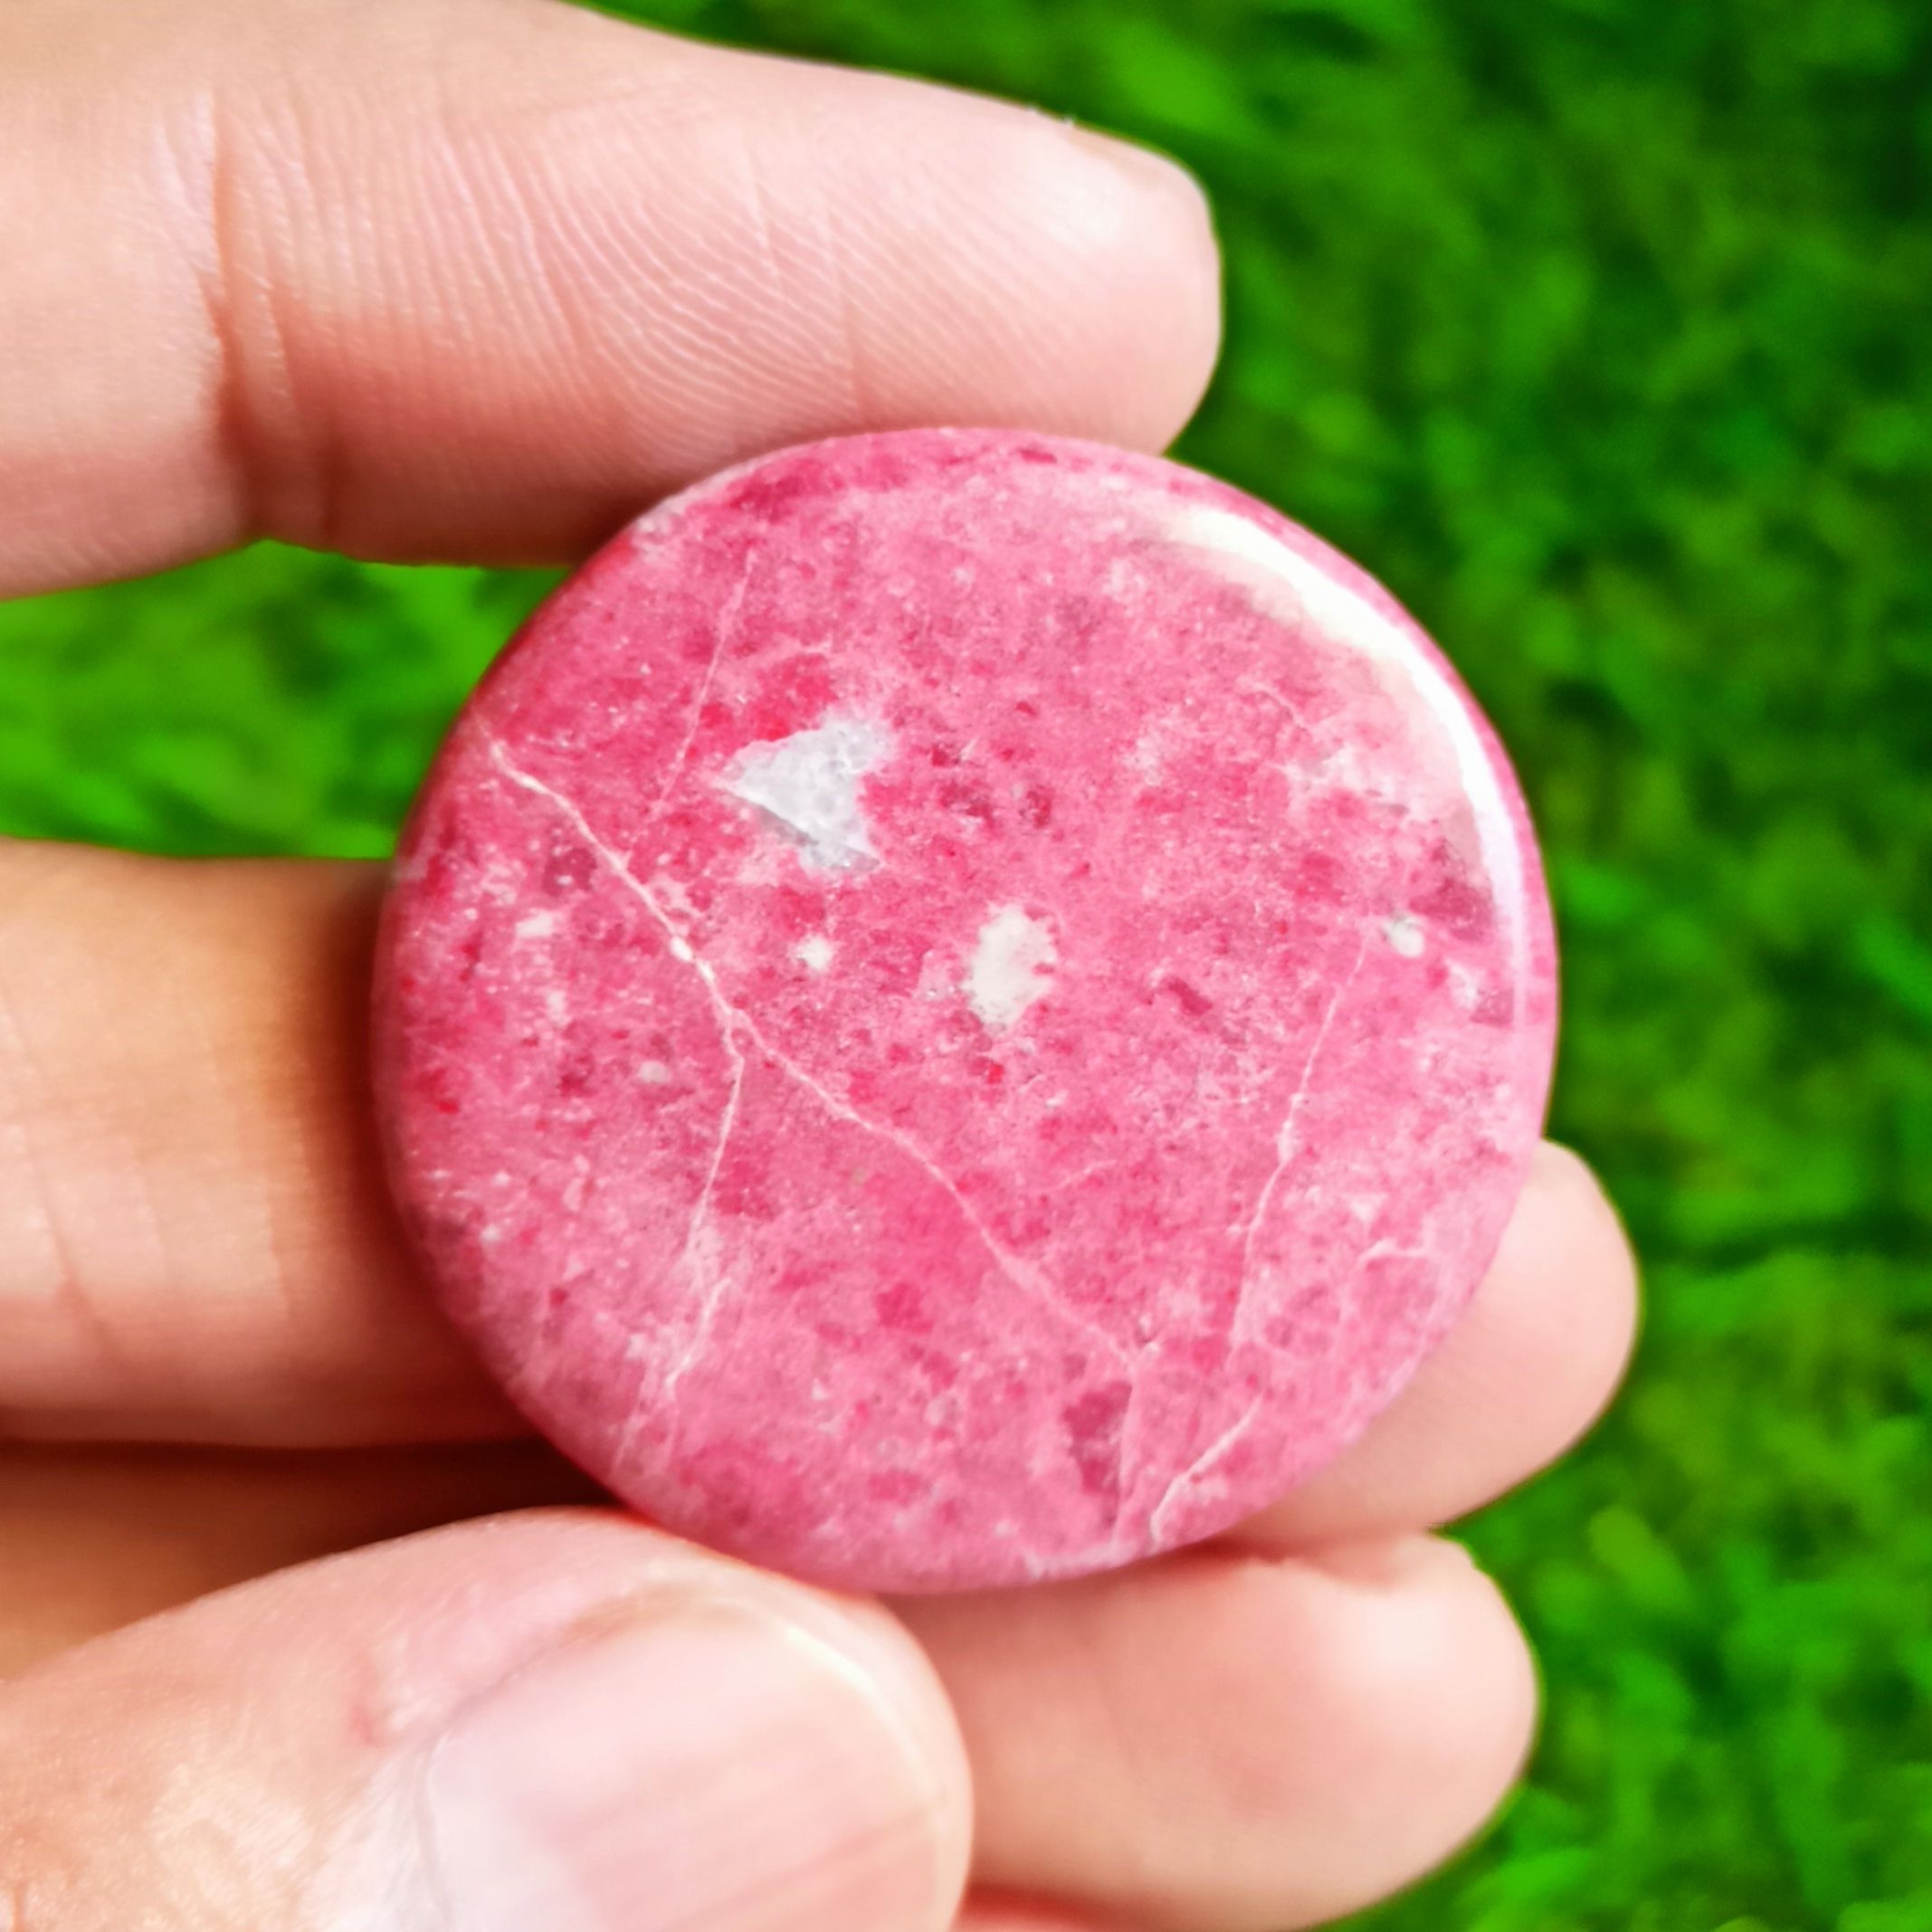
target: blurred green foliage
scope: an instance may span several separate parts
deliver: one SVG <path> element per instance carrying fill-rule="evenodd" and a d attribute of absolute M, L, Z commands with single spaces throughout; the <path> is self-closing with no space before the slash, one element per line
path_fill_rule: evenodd
<path fill-rule="evenodd" d="M 1566 947 L 1567 1035 L 1555 1124 L 1611 1177 L 1649 1261 L 1651 1316 L 1630 1394 L 1582 1454 L 1471 1526 L 1470 1541 L 1521 1602 L 1547 1678 L 1549 1717 L 1530 1785 L 1483 1845 L 1427 1887 L 1363 1921 L 1388 1932 L 1925 1932 L 1932 1922 L 1932 10 L 1914 0 L 648 0 L 630 11 L 709 35 L 912 71 L 1031 98 L 1177 151 L 1210 186 L 1229 254 L 1230 354 L 1185 454 L 1278 502 L 1375 568 L 1444 641 L 1514 747 L 1550 852 Z M 382 852 L 441 726 L 541 580 L 371 568 L 266 547 L 157 580 L 0 609 L 0 827 L 170 850 Z"/>

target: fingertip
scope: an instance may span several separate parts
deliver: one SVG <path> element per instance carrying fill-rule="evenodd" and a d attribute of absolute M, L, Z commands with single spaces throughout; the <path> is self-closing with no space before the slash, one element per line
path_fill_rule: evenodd
<path fill-rule="evenodd" d="M 1500 1588 L 1460 1546 L 1441 1537 L 1418 1536 L 1271 1566 L 1282 1593 L 1303 1590 L 1296 1571 L 1305 1566 L 1335 1581 L 1348 1598 L 1327 1612 L 1333 1639 L 1326 1653 L 1320 1711 L 1308 1714 L 1324 1738 L 1323 1764 L 1335 1793 L 1320 1888 L 1293 1897 L 1286 1922 L 1299 1927 L 1361 1908 L 1419 1880 L 1480 1834 L 1521 1776 L 1535 1739 L 1541 1693 L 1532 1651 Z"/>
<path fill-rule="evenodd" d="M 901 1605 L 950 1689 L 972 1755 L 982 1811 L 977 1870 L 984 1883 L 1060 1899 L 1104 1919 L 1170 1932 L 1267 1932 L 1322 1922 L 1412 1881 L 1478 1830 L 1518 1773 L 1534 1726 L 1536 1683 L 1526 1643 L 1495 1587 L 1453 1544 L 1408 1537 L 1334 1550 L 1318 1560 L 1196 1550 L 1107 1577 L 976 1599 L 922 1599 Z"/>
<path fill-rule="evenodd" d="M 1210 200 L 1199 179 L 1172 157 L 1142 145 L 1074 124 L 1068 136 L 1110 173 L 1118 199 L 1106 220 L 1095 222 L 1089 240 L 1096 282 L 1118 297 L 1096 304 L 1114 345 L 1098 357 L 1098 367 L 1126 378 L 1093 394 L 1094 422 L 1070 427 L 1126 446 L 1159 451 L 1172 442 L 1197 408 L 1219 357 L 1223 327 L 1220 256 Z"/>
<path fill-rule="evenodd" d="M 764 297 L 795 310 L 788 347 L 824 357 L 824 380 L 760 399 L 757 381 L 741 384 L 729 457 L 748 456 L 776 442 L 864 429 L 950 424 L 1028 427 L 1151 450 L 1166 446 L 1191 416 L 1212 374 L 1222 332 L 1219 255 L 1205 194 L 1186 169 L 1160 153 L 1014 102 L 928 82 L 732 56 L 713 72 L 723 112 L 761 128 L 748 156 L 776 235 L 791 238 L 788 283 Z M 748 254 L 724 274 L 746 285 L 758 271 Z"/>
<path fill-rule="evenodd" d="M 1533 1747 L 1542 1698 L 1534 1653 L 1499 1583 L 1480 1566 L 1465 1546 L 1442 1536 L 1426 1535 L 1405 1538 L 1398 1547 L 1405 1560 L 1400 1594 L 1403 1609 L 1426 1638 L 1413 1651 L 1396 1644 L 1390 1648 L 1411 1673 L 1412 1696 L 1394 1695 L 1387 1701 L 1414 1756 L 1413 1772 L 1417 1790 L 1462 1790 L 1461 1815 L 1451 1808 L 1437 1820 L 1436 1842 L 1422 1853 L 1418 1872 L 1441 1861 L 1484 1823 L 1520 1775 Z"/>
<path fill-rule="evenodd" d="M 1549 1324 L 1552 1368 L 1562 1373 L 1561 1394 L 1566 1412 L 1564 1427 L 1547 1452 L 1550 1458 L 1575 1443 L 1602 1414 L 1627 1371 L 1635 1347 L 1641 1314 L 1640 1276 L 1634 1250 L 1618 1212 L 1595 1172 L 1582 1156 L 1563 1144 L 1544 1140 L 1536 1150 L 1528 1180 L 1495 1266 L 1510 1271 Z"/>

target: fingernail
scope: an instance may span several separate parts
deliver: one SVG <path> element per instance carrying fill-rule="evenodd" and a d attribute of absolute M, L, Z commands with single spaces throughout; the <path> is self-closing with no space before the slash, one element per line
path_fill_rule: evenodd
<path fill-rule="evenodd" d="M 1430 1575 L 1447 1575 L 1477 1567 L 1474 1557 L 1463 1545 L 1440 1534 L 1415 1534 L 1328 1547 L 1309 1554 L 1301 1559 L 1344 1581 L 1386 1592 L 1403 1588 Z"/>
<path fill-rule="evenodd" d="M 1538 1142 L 1532 1157 L 1526 1187 L 1552 1194 L 1573 1190 L 1601 1197 L 1604 1192 L 1601 1183 L 1589 1165 L 1575 1152 L 1561 1143 L 1545 1140 Z"/>
<path fill-rule="evenodd" d="M 933 1784 L 888 1697 L 824 1639 L 754 1609 L 689 1603 L 555 1651 L 462 1713 L 433 1749 L 424 1782 L 426 1849 L 447 1932 L 924 1932 L 946 1916 Z"/>
<path fill-rule="evenodd" d="M 1198 179 L 1180 162 L 1156 149 L 1071 122 L 1063 124 L 1070 138 L 1081 148 L 1109 165 L 1141 186 L 1185 204 L 1204 217 L 1207 205 L 1206 195 Z"/>

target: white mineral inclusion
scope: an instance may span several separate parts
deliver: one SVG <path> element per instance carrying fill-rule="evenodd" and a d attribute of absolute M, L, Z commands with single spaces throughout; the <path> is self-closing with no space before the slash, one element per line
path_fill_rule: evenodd
<path fill-rule="evenodd" d="M 823 974 L 829 968 L 833 956 L 833 947 L 828 937 L 822 933 L 813 933 L 801 939 L 792 949 L 794 957 L 809 971 L 814 974 Z"/>
<path fill-rule="evenodd" d="M 797 842 L 805 862 L 823 871 L 859 870 L 878 861 L 860 805 L 860 781 L 889 758 L 894 745 L 885 728 L 871 720 L 831 712 L 820 724 L 781 739 L 757 742 L 745 748 L 722 781 L 725 790 L 775 819 Z"/>
<path fill-rule="evenodd" d="M 1006 1031 L 1051 990 L 1057 953 L 1052 930 L 1014 904 L 995 908 L 982 927 L 964 985 L 969 1004 L 981 1022 L 993 1031 Z"/>
<path fill-rule="evenodd" d="M 1499 908 L 1508 918 L 1523 902 L 1522 859 L 1506 796 L 1467 705 L 1451 681 L 1409 634 L 1356 591 L 1331 577 L 1320 566 L 1242 515 L 1200 504 L 1188 504 L 1164 522 L 1164 535 L 1204 555 L 1220 574 L 1242 587 L 1271 615 L 1311 622 L 1322 633 L 1404 677 L 1421 707 L 1447 739 L 1472 811 L 1485 862 L 1494 882 Z M 1512 937 L 1518 952 L 1526 937 L 1519 919 Z"/>
<path fill-rule="evenodd" d="M 1401 957 L 1411 959 L 1420 957 L 1425 947 L 1425 932 L 1421 921 L 1412 915 L 1403 914 L 1383 921 L 1384 936 L 1391 948 Z"/>

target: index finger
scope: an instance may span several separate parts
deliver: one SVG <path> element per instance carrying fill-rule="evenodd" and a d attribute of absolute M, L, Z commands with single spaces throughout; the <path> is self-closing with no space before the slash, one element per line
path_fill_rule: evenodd
<path fill-rule="evenodd" d="M 655 495 L 758 450 L 821 434 L 933 423 L 1019 424 L 1153 447 L 1179 429 L 1206 382 L 1219 335 L 1215 252 L 1199 190 L 1170 163 L 1015 106 L 910 81 L 702 47 L 542 0 L 200 0 L 131 11 L 114 0 L 15 0 L 0 29 L 0 102 L 9 132 L 1 202 L 0 595 L 143 571 L 265 535 L 370 557 L 531 562 L 570 558 Z"/>

